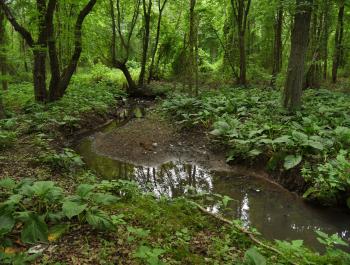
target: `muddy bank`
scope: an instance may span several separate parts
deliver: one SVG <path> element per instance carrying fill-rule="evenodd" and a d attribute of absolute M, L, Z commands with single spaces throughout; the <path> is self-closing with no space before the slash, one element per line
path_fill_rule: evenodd
<path fill-rule="evenodd" d="M 225 151 L 214 148 L 209 136 L 203 131 L 194 131 L 188 132 L 180 131 L 155 115 L 151 114 L 139 119 L 134 119 L 127 123 L 119 126 L 114 124 L 83 139 L 77 147 L 78 152 L 82 155 L 89 168 L 95 170 L 102 179 L 122 179 L 136 181 L 142 190 L 161 196 L 176 197 L 194 194 L 219 194 L 232 198 L 228 205 L 230 209 L 225 211 L 219 203 L 214 202 L 208 206 L 211 211 L 216 212 L 223 210 L 225 214 L 233 218 L 241 220 L 245 226 L 252 226 L 258 228 L 265 238 L 272 239 L 288 240 L 303 239 L 307 245 L 317 249 L 321 249 L 315 235 L 315 230 L 320 229 L 330 234 L 337 233 L 345 240 L 350 240 L 350 216 L 345 212 L 315 207 L 306 203 L 295 194 L 289 192 L 281 186 L 273 182 L 263 170 L 257 170 L 251 167 L 228 165 L 225 160 Z"/>

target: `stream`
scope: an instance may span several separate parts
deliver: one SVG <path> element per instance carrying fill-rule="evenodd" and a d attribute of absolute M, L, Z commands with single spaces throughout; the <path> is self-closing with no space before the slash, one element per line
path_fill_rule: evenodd
<path fill-rule="evenodd" d="M 137 182 L 142 190 L 154 193 L 158 196 L 165 195 L 171 197 L 178 197 L 193 191 L 225 195 L 233 199 L 228 205 L 229 210 L 225 210 L 225 215 L 242 221 L 245 226 L 255 227 L 266 239 L 291 240 L 302 239 L 306 246 L 322 252 L 322 247 L 316 238 L 315 230 L 319 229 L 329 234 L 336 233 L 346 241 L 350 241 L 350 213 L 343 210 L 331 209 L 314 206 L 306 203 L 296 195 L 260 177 L 254 177 L 254 174 L 243 174 L 227 169 L 221 170 L 217 168 L 211 170 L 195 162 L 183 160 L 179 157 L 175 157 L 167 162 L 159 165 L 138 165 L 120 161 L 116 158 L 102 154 L 96 151 L 95 144 L 96 135 L 103 139 L 104 135 L 119 129 L 114 122 L 107 127 L 84 138 L 78 142 L 76 149 L 83 158 L 88 167 L 96 172 L 105 179 L 118 179 L 133 180 Z M 220 212 L 220 207 L 214 204 L 208 209 L 214 212 Z"/>

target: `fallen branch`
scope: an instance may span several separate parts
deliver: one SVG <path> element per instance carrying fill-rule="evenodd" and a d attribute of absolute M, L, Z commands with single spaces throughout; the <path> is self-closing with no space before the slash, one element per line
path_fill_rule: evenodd
<path fill-rule="evenodd" d="M 238 230 L 244 234 L 248 235 L 248 236 L 252 241 L 260 246 L 273 252 L 279 255 L 285 259 L 287 261 L 294 265 L 298 265 L 299 264 L 289 260 L 282 252 L 275 248 L 265 244 L 256 238 L 253 233 L 243 227 L 242 227 L 227 219 L 220 215 L 211 212 L 207 210 L 202 206 L 197 203 L 192 201 L 193 204 L 202 212 L 222 222 L 233 226 Z"/>

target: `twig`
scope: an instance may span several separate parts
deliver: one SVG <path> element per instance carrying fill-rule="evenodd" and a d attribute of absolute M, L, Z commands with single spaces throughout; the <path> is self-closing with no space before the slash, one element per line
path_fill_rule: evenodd
<path fill-rule="evenodd" d="M 248 235 L 249 238 L 254 242 L 260 246 L 271 251 L 276 253 L 282 257 L 287 261 L 294 265 L 298 265 L 299 264 L 289 260 L 282 252 L 277 249 L 265 244 L 256 238 L 253 233 L 244 228 L 225 218 L 220 215 L 211 212 L 207 210 L 202 206 L 197 203 L 192 201 L 193 204 L 202 212 L 222 222 L 233 226 L 238 230 L 244 234 Z"/>

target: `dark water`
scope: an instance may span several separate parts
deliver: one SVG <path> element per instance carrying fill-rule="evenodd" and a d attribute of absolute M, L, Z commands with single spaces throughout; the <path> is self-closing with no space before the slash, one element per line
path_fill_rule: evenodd
<path fill-rule="evenodd" d="M 241 219 L 246 226 L 253 226 L 268 239 L 290 240 L 303 239 L 306 245 L 317 250 L 323 250 L 316 239 L 314 231 L 319 229 L 329 234 L 338 233 L 344 240 L 349 241 L 350 237 L 350 214 L 343 211 L 315 207 L 307 204 L 291 193 L 260 178 L 238 175 L 232 172 L 209 171 L 197 165 L 178 162 L 170 162 L 155 168 L 136 166 L 118 161 L 95 153 L 92 147 L 92 138 L 85 138 L 77 148 L 90 168 L 94 170 L 107 179 L 122 179 L 135 180 L 143 190 L 153 192 L 158 195 L 166 195 L 172 197 L 180 196 L 191 191 L 215 193 L 226 195 L 234 199 L 228 205 L 231 209 L 226 214 L 236 219 Z M 220 211 L 219 205 L 213 205 L 210 210 L 216 212 Z"/>

